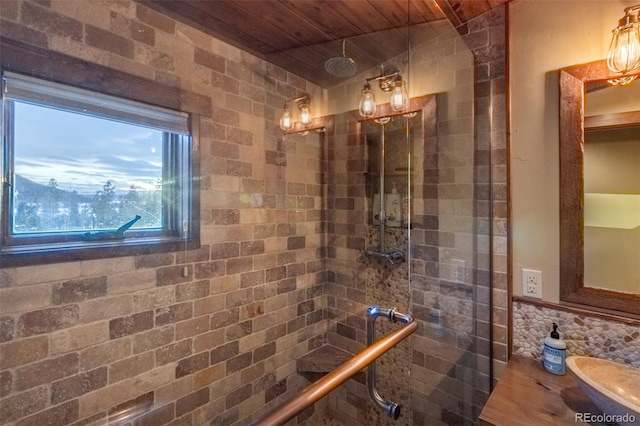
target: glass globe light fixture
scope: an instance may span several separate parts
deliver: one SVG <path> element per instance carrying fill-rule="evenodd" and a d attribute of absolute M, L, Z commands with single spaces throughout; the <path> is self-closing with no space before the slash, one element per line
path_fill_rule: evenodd
<path fill-rule="evenodd" d="M 366 118 L 371 117 L 374 115 L 376 108 L 376 104 L 374 92 L 371 88 L 370 84 L 367 82 L 364 86 L 359 104 L 359 112 L 361 116 Z"/>
<path fill-rule="evenodd" d="M 287 131 L 291 130 L 293 128 L 294 124 L 291 114 L 291 113 L 285 101 L 285 104 L 279 121 L 279 125 L 282 130 Z"/>
<path fill-rule="evenodd" d="M 408 101 L 409 99 L 406 91 L 406 87 L 401 77 L 398 78 L 391 92 L 390 99 L 390 104 L 391 108 L 395 111 L 405 111 L 408 107 Z"/>
<path fill-rule="evenodd" d="M 636 5 L 625 9 L 625 13 L 624 17 L 620 19 L 618 25 L 613 31 L 613 35 L 607 58 L 607 66 L 613 72 L 619 73 L 624 75 L 637 69 L 640 67 L 640 20 L 638 15 L 640 12 L 640 5 Z"/>
<path fill-rule="evenodd" d="M 298 122 L 303 126 L 307 126 L 312 123 L 312 118 L 309 107 L 308 103 L 300 103 L 299 106 L 300 112 L 298 118 Z"/>

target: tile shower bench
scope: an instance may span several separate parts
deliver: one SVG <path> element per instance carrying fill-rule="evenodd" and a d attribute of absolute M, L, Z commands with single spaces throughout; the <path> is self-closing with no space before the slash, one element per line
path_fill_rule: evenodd
<path fill-rule="evenodd" d="M 354 356 L 354 354 L 337 347 L 329 344 L 326 344 L 302 356 L 296 360 L 296 368 L 297 372 L 302 374 L 311 381 L 314 381 L 337 368 L 345 362 Z M 362 370 L 352 378 L 362 383 L 365 383 L 365 374 Z"/>

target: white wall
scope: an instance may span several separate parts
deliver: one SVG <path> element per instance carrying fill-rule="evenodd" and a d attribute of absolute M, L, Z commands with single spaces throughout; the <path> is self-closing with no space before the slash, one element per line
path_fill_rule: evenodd
<path fill-rule="evenodd" d="M 611 31 L 623 15 L 624 8 L 636 4 L 639 0 L 597 0 L 585 1 L 515 0 L 509 7 L 509 54 L 511 107 L 510 142 L 513 275 L 514 295 L 521 295 L 521 268 L 540 269 L 543 274 L 543 299 L 552 302 L 559 302 L 559 146 L 558 123 L 558 68 L 605 59 L 611 39 Z"/>

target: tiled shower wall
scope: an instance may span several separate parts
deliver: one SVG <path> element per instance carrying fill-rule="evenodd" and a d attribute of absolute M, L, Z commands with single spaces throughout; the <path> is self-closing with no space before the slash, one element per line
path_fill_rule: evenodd
<path fill-rule="evenodd" d="M 295 358 L 324 342 L 325 327 L 323 285 L 324 280 L 323 169 L 326 165 L 320 138 L 283 138 L 276 130 L 275 120 L 284 100 L 304 91 L 321 100 L 321 90 L 301 79 L 131 1 L 0 1 L 1 35 L 196 94 L 210 104 L 209 113 L 201 118 L 201 249 L 183 252 L 25 267 L 0 269 L 0 423 L 14 425 L 104 424 L 108 418 L 126 424 L 217 425 L 246 424 L 251 414 L 289 398 L 306 384 L 295 372 Z M 184 265 L 190 270 L 187 278 L 180 275 Z M 127 412 L 139 417 L 127 420 Z"/>
<path fill-rule="evenodd" d="M 507 121 L 508 117 L 507 94 L 507 56 L 505 36 L 506 32 L 506 10 L 504 6 L 492 10 L 457 28 L 474 55 L 476 64 L 475 87 L 476 155 L 478 162 L 476 173 L 489 173 L 491 178 L 480 177 L 478 181 L 483 182 L 476 190 L 483 192 L 477 207 L 478 217 L 487 219 L 486 225 L 490 227 L 489 237 L 492 241 L 490 257 L 491 293 L 481 296 L 477 299 L 489 305 L 478 308 L 483 312 L 490 314 L 492 318 L 481 318 L 477 326 L 479 340 L 477 345 L 491 348 L 491 372 L 494 382 L 499 378 L 507 363 L 509 354 L 510 304 L 508 243 L 509 221 L 508 196 L 508 150 Z M 480 404 L 489 396 L 489 389 L 481 388 Z M 486 353 L 485 349 L 481 349 L 480 353 Z"/>
<path fill-rule="evenodd" d="M 491 250 L 480 263 L 491 266 L 484 271 L 477 271 L 478 313 L 476 325 L 479 369 L 485 376 L 479 381 L 477 402 L 482 406 L 490 391 L 490 380 L 484 380 L 493 377 L 493 383 L 499 378 L 507 363 L 509 352 L 510 305 L 508 243 L 509 220 L 508 201 L 508 173 L 507 156 L 508 148 L 507 125 L 507 93 L 506 10 L 504 6 L 489 11 L 456 28 L 475 57 L 474 89 L 475 93 L 475 118 L 476 198 L 475 209 L 480 238 L 491 238 Z M 490 353 L 490 359 L 484 356 Z"/>

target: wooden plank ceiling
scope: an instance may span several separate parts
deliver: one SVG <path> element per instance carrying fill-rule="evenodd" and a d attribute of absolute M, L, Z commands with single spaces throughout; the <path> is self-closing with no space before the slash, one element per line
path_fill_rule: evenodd
<path fill-rule="evenodd" d="M 330 87 L 344 80 L 328 73 L 324 66 L 326 60 L 333 57 L 343 57 L 343 41 L 346 40 L 345 55 L 355 61 L 359 72 L 375 67 L 407 50 L 409 40 L 429 38 L 430 24 L 447 19 L 455 26 L 461 25 L 491 9 L 500 6 L 510 0 L 137 0 L 149 7 L 199 29 L 323 87 Z M 412 25 L 408 31 L 407 22 Z"/>

